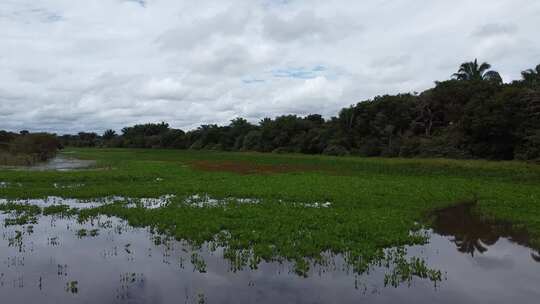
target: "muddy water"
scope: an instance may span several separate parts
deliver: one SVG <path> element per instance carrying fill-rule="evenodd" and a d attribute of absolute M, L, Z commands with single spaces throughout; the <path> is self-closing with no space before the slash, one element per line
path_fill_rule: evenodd
<path fill-rule="evenodd" d="M 82 223 L 70 218 L 42 216 L 33 224 L 2 227 L 0 243 L 0 298 L 2 303 L 252 303 L 496 303 L 536 303 L 540 297 L 540 260 L 523 240 L 512 234 L 496 225 L 489 225 L 476 219 L 466 210 L 453 210 L 440 215 L 436 230 L 432 232 L 429 245 L 409 247 L 407 254 L 423 258 L 431 267 L 443 270 L 443 281 L 436 284 L 419 278 L 395 287 L 384 287 L 384 275 L 388 270 L 383 267 L 373 269 L 369 274 L 357 275 L 349 271 L 339 256 L 329 265 L 311 268 L 307 278 L 299 277 L 288 263 L 263 263 L 255 270 L 233 271 L 218 247 L 215 251 L 205 247 L 193 248 L 185 242 L 181 242 L 153 233 L 148 229 L 130 227 L 122 220 L 112 217 L 103 217 Z M 3 213 L 0 217 L 1 223 L 11 215 Z M 470 230 L 475 228 L 483 230 L 481 234 Z"/>
<path fill-rule="evenodd" d="M 39 163 L 33 166 L 21 168 L 17 168 L 20 169 L 35 171 L 44 171 L 49 170 L 64 171 L 68 171 L 80 169 L 84 169 L 89 168 L 95 164 L 95 161 L 89 160 L 83 160 L 69 157 L 65 155 L 60 154 L 44 163 Z"/>

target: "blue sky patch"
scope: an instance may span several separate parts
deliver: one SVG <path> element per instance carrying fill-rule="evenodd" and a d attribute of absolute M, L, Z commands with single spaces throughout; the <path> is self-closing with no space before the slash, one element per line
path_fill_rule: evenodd
<path fill-rule="evenodd" d="M 272 70 L 271 72 L 274 77 L 292 78 L 303 79 L 310 79 L 315 78 L 322 75 L 327 69 L 323 65 L 318 65 L 311 68 L 300 67 L 296 68 L 285 68 Z"/>
<path fill-rule="evenodd" d="M 243 79 L 242 82 L 246 84 L 250 84 L 263 83 L 266 81 L 262 79 Z"/>

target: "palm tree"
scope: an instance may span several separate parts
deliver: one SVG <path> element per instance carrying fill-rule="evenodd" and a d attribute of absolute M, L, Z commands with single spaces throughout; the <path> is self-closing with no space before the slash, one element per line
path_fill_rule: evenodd
<path fill-rule="evenodd" d="M 102 136 L 104 140 L 112 140 L 115 136 L 116 138 L 116 132 L 114 130 L 110 129 L 109 129 L 105 131 Z"/>
<path fill-rule="evenodd" d="M 479 65 L 477 58 L 472 62 L 467 62 L 462 64 L 459 69 L 457 73 L 452 75 L 458 80 L 473 81 L 491 81 L 500 84 L 502 83 L 502 78 L 499 73 L 490 69 L 491 65 L 485 62 Z"/>
<path fill-rule="evenodd" d="M 540 64 L 538 65 L 537 65 L 535 69 L 529 69 L 522 72 L 521 74 L 524 82 L 532 86 L 536 86 L 540 85 Z"/>

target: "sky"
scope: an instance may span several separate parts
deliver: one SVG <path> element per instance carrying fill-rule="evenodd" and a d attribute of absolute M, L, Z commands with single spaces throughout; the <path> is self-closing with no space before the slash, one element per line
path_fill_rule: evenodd
<path fill-rule="evenodd" d="M 507 82 L 518 79 L 521 71 L 540 64 L 540 1 L 536 0 L 300 0 L 84 0 L 0 0 L 0 129 L 56 132 L 60 134 L 87 131 L 101 132 L 139 123 L 166 121 L 173 127 L 187 130 L 209 123 L 226 124 L 236 117 L 243 117 L 256 124 L 261 118 L 289 114 L 303 115 L 318 113 L 328 117 L 335 115 L 342 108 L 381 94 L 419 92 L 433 86 L 435 80 L 448 80 L 461 63 L 475 58 L 491 63 Z"/>

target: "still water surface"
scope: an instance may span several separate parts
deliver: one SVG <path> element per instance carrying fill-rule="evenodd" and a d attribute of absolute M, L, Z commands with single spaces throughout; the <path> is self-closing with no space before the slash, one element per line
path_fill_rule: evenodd
<path fill-rule="evenodd" d="M 262 262 L 257 269 L 234 271 L 228 261 L 224 259 L 222 249 L 194 248 L 186 242 L 177 241 L 143 228 L 134 228 L 118 218 L 103 216 L 80 224 L 76 219 L 53 216 L 40 216 L 37 223 L 2 227 L 0 243 L 0 297 L 2 303 L 252 303 L 498 303 L 537 303 L 540 298 L 540 256 L 526 246 L 526 236 L 519 232 L 512 232 L 500 225 L 489 225 L 471 215 L 465 207 L 440 214 L 435 230 L 430 232 L 430 244 L 408 248 L 408 255 L 420 257 L 431 267 L 443 271 L 443 281 L 435 283 L 419 278 L 395 287 L 384 287 L 384 275 L 388 270 L 383 267 L 376 267 L 368 274 L 357 275 L 351 272 L 339 255 L 329 265 L 312 267 L 306 279 L 297 275 L 290 263 Z M 11 215 L 3 213 L 0 217 L 1 224 Z"/>
<path fill-rule="evenodd" d="M 0 166 L 1 169 L 7 169 L 29 171 L 68 171 L 92 168 L 96 163 L 95 161 L 91 160 L 83 160 L 71 157 L 69 157 L 69 153 L 62 153 L 64 154 L 59 154 L 53 158 L 48 160 L 44 162 L 40 162 L 33 165 L 27 166 Z"/>
<path fill-rule="evenodd" d="M 26 167 L 27 170 L 38 171 L 46 171 L 50 170 L 63 171 L 68 171 L 80 169 L 85 169 L 95 165 L 96 162 L 92 160 L 83 160 L 75 158 L 70 157 L 66 154 L 60 154 L 55 157 L 45 162 L 36 164 L 35 166 Z"/>

